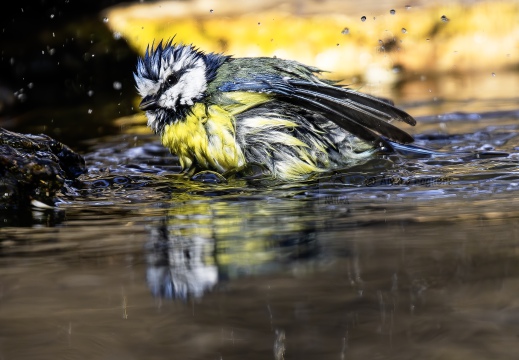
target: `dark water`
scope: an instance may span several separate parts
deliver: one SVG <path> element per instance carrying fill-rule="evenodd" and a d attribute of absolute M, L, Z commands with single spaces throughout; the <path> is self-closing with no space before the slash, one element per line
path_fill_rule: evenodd
<path fill-rule="evenodd" d="M 85 189 L 69 189 L 54 211 L 34 209 L 32 226 L 0 228 L 0 359 L 465 359 L 514 358 L 519 350 L 519 261 L 519 208 L 515 201 L 519 196 L 519 112 L 516 75 L 502 80 L 503 93 L 486 91 L 474 97 L 472 85 L 460 93 L 444 91 L 426 97 L 421 86 L 434 89 L 434 84 L 421 82 L 400 90 L 400 100 L 420 123 L 414 131 L 419 144 L 448 155 L 408 159 L 404 156 L 379 157 L 362 166 L 305 183 L 270 186 L 236 180 L 216 185 L 189 182 L 178 177 L 176 161 L 149 135 L 139 135 L 137 128 L 125 128 L 123 133 L 82 143 L 90 171 L 83 179 Z M 454 86 L 472 84 L 470 79 L 450 80 Z"/>

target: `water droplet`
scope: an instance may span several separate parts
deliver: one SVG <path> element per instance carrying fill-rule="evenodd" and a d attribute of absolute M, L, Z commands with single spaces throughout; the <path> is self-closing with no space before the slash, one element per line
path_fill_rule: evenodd
<path fill-rule="evenodd" d="M 213 13 L 215 11 L 212 9 L 210 9 L 210 13 Z"/>
<path fill-rule="evenodd" d="M 362 22 L 366 21 L 366 16 L 362 16 L 361 19 Z"/>
<path fill-rule="evenodd" d="M 89 90 L 87 93 L 87 94 L 89 97 L 93 96 L 94 92 L 95 91 Z"/>
<path fill-rule="evenodd" d="M 110 20 L 106 17 L 104 17 L 103 20 L 104 23 L 108 23 L 109 21 Z"/>
<path fill-rule="evenodd" d="M 443 22 L 447 22 L 451 19 L 448 19 L 446 15 L 442 15 L 441 17 L 441 21 Z"/>
<path fill-rule="evenodd" d="M 119 32 L 117 31 L 113 33 L 113 36 L 115 40 L 118 40 L 122 38 L 122 34 Z"/>
<path fill-rule="evenodd" d="M 92 114 L 93 110 L 92 109 L 88 109 L 88 114 Z"/>
<path fill-rule="evenodd" d="M 392 9 L 391 8 L 390 13 L 391 15 L 395 15 L 396 14 L 396 10 Z"/>
<path fill-rule="evenodd" d="M 123 87 L 122 86 L 121 82 L 117 81 L 114 81 L 113 83 L 113 87 L 115 90 L 119 90 Z"/>
<path fill-rule="evenodd" d="M 51 13 L 50 18 L 53 19 L 55 15 L 53 13 L 52 15 Z"/>
<path fill-rule="evenodd" d="M 52 49 L 48 49 L 50 50 L 48 51 L 51 56 L 55 54 L 56 51 L 53 47 Z"/>
<path fill-rule="evenodd" d="M 412 9 L 411 8 L 411 5 L 405 5 L 405 9 L 408 10 Z"/>
<path fill-rule="evenodd" d="M 26 86 L 30 89 L 32 89 L 34 85 L 32 82 L 30 83 Z"/>
<path fill-rule="evenodd" d="M 404 27 L 403 29 L 402 27 L 401 32 L 405 34 L 407 31 Z"/>
<path fill-rule="evenodd" d="M 341 34 L 345 35 L 349 34 L 349 28 L 345 27 L 347 28 L 344 28 L 341 32 Z"/>
<path fill-rule="evenodd" d="M 497 75 L 493 72 L 492 71 L 492 76 L 495 77 Z"/>
<path fill-rule="evenodd" d="M 378 43 L 381 45 L 383 45 L 383 41 L 380 39 L 379 38 Z"/>

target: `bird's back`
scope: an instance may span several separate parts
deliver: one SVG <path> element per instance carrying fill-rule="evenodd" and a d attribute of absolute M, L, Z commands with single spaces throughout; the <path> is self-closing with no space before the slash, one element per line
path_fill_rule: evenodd
<path fill-rule="evenodd" d="M 334 90 L 336 87 L 344 99 L 347 95 L 342 88 L 334 86 L 332 82 L 318 78 L 319 70 L 293 61 L 270 58 L 230 58 L 219 69 L 215 80 L 208 85 L 208 94 L 213 98 L 212 103 L 226 104 L 225 109 L 232 112 L 235 119 L 236 143 L 244 155 L 247 162 L 259 163 L 267 167 L 275 177 L 284 180 L 297 180 L 306 178 L 311 174 L 322 172 L 335 168 L 354 165 L 370 157 L 376 149 L 375 144 L 359 137 L 330 118 L 327 112 L 291 93 L 293 86 L 289 83 L 294 81 Z M 373 105 L 393 107 L 374 98 Z M 397 131 L 402 131 L 388 124 Z M 349 109 L 345 107 L 344 113 Z"/>

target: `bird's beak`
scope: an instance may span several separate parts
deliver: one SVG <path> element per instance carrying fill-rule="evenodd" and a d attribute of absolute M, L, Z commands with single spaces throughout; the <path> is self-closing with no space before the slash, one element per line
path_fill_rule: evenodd
<path fill-rule="evenodd" d="M 143 110 L 153 110 L 157 108 L 158 106 L 157 102 L 157 98 L 154 96 L 147 96 L 143 98 L 139 106 L 140 109 Z"/>

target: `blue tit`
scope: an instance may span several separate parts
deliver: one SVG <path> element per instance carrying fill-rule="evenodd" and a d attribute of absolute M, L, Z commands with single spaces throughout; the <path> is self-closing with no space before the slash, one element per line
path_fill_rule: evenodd
<path fill-rule="evenodd" d="M 412 136 L 390 123 L 395 119 L 415 126 L 415 121 L 411 116 L 388 101 L 368 95 L 321 78 L 322 70 L 293 61 L 265 57 L 251 58 L 237 58 L 214 53 L 204 53 L 191 45 L 175 44 L 170 40 L 147 48 L 144 57 L 139 58 L 134 76 L 137 89 L 142 98 L 139 108 L 146 112 L 148 124 L 161 138 L 162 144 L 177 156 L 185 173 L 207 170 L 223 173 L 252 164 L 261 164 L 277 179 L 284 181 L 303 180 L 314 174 L 357 164 L 372 156 L 383 148 L 391 148 L 391 143 L 406 144 L 413 142 Z"/>

